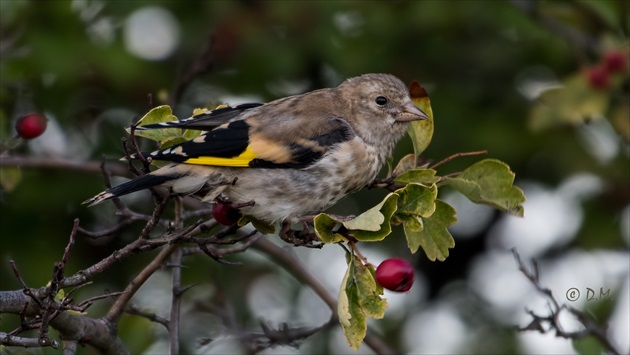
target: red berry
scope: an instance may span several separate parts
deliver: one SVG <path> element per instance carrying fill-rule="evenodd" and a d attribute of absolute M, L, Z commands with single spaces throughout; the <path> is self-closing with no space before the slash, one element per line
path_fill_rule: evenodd
<path fill-rule="evenodd" d="M 608 89 L 610 82 L 608 72 L 605 67 L 600 66 L 594 67 L 588 69 L 587 73 L 588 81 L 591 87 L 597 89 L 604 90 Z"/>
<path fill-rule="evenodd" d="M 39 136 L 45 131 L 47 124 L 47 120 L 43 115 L 36 113 L 29 113 L 19 118 L 16 123 L 15 127 L 19 136 L 24 139 L 32 139 Z"/>
<path fill-rule="evenodd" d="M 628 56 L 620 51 L 611 51 L 604 54 L 603 61 L 604 66 L 608 73 L 617 73 L 624 72 L 626 68 L 628 61 Z"/>
<path fill-rule="evenodd" d="M 241 215 L 240 211 L 220 201 L 216 201 L 212 208 L 212 215 L 215 220 L 220 224 L 229 226 L 233 225 L 240 219 Z"/>
<path fill-rule="evenodd" d="M 383 261 L 377 268 L 375 274 L 376 282 L 384 288 L 397 292 L 407 292 L 411 287 L 414 280 L 414 271 L 412 265 L 406 260 L 399 258 L 392 258 Z"/>

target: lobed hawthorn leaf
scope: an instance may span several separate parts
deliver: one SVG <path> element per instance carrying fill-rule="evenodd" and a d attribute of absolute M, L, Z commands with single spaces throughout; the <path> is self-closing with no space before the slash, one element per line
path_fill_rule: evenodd
<path fill-rule="evenodd" d="M 513 186 L 515 175 L 510 169 L 508 165 L 500 161 L 492 159 L 486 159 L 472 165 L 456 177 L 449 177 L 444 180 L 446 184 L 451 186 L 464 195 L 473 202 L 488 205 L 510 214 L 522 217 L 524 213 L 522 204 L 525 200 L 525 196 L 520 188 Z"/>
<path fill-rule="evenodd" d="M 324 213 L 319 213 L 314 219 L 314 229 L 317 236 L 325 243 L 336 243 L 341 242 L 346 240 L 346 238 L 339 234 L 334 232 L 333 231 L 337 225 L 341 223 L 341 222 L 334 219 L 330 216 Z"/>
<path fill-rule="evenodd" d="M 354 218 L 349 220 L 340 220 L 336 219 L 332 216 L 322 213 L 316 216 L 314 220 L 314 227 L 316 235 L 325 243 L 335 243 L 346 239 L 339 234 L 333 232 L 334 228 L 339 224 L 343 225 L 353 236 L 358 241 L 370 242 L 379 241 L 383 239 L 391 233 L 391 225 L 390 221 L 397 208 L 398 193 L 390 193 L 378 204 Z"/>
<path fill-rule="evenodd" d="M 436 185 L 434 184 L 429 187 L 414 183 L 409 183 L 403 188 L 396 191 L 399 196 L 398 203 L 398 208 L 395 215 L 417 216 L 424 217 L 429 217 L 434 213 L 436 206 L 437 194 L 438 190 Z"/>
<path fill-rule="evenodd" d="M 366 266 L 357 258 L 351 255 L 346 273 L 342 282 L 338 299 L 338 317 L 348 344 L 353 350 L 357 350 L 365 337 L 367 329 L 366 318 L 373 318 L 378 319 L 382 318 L 388 305 L 386 299 L 381 297 L 383 290 L 375 281 L 373 268 Z"/>
<path fill-rule="evenodd" d="M 432 169 L 412 169 L 407 171 L 395 177 L 394 182 L 400 184 L 408 184 L 413 183 L 420 184 L 428 186 L 432 185 L 438 182 L 441 178 L 434 176 L 436 175 L 436 171 Z"/>
<path fill-rule="evenodd" d="M 409 128 L 408 133 L 411 137 L 414 149 L 414 156 L 417 157 L 427 148 L 431 141 L 434 129 L 434 125 L 433 114 L 429 97 L 426 91 L 417 81 L 413 81 L 411 84 L 409 89 L 411 98 L 413 103 L 427 114 L 429 118 L 428 120 L 412 121 Z M 414 167 L 416 166 L 414 161 Z"/>
<path fill-rule="evenodd" d="M 404 225 L 405 233 L 407 240 L 408 246 L 412 253 L 416 253 L 420 246 L 428 257 L 432 262 L 436 260 L 443 261 L 449 256 L 449 249 L 455 246 L 454 240 L 447 227 L 455 223 L 456 221 L 454 208 L 441 200 L 437 200 L 435 212 L 430 217 L 421 219 L 422 225 L 422 229 L 418 231 L 411 229 L 406 222 Z"/>

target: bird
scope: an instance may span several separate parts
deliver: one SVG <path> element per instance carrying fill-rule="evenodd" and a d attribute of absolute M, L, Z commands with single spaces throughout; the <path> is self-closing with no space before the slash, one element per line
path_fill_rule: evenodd
<path fill-rule="evenodd" d="M 138 130 L 173 128 L 193 129 L 203 131 L 196 138 L 168 148 L 142 154 L 154 161 L 169 162 L 165 166 L 109 189 L 83 202 L 92 206 L 107 200 L 152 187 L 167 187 L 174 195 L 191 195 L 211 204 L 217 198 L 239 207 L 243 215 L 268 223 L 296 223 L 304 217 L 323 211 L 344 197 L 365 187 L 372 183 L 412 121 L 428 119 L 428 115 L 413 103 L 406 85 L 398 78 L 389 74 L 365 74 L 347 79 L 336 87 L 322 89 L 283 98 L 263 104 L 246 104 L 224 107 L 182 120 L 139 126 Z"/>

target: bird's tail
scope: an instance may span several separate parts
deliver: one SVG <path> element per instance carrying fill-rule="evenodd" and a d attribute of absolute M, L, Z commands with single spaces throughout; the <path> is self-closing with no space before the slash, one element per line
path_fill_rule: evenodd
<path fill-rule="evenodd" d="M 205 202 L 213 201 L 228 186 L 234 183 L 236 177 L 232 176 L 226 176 L 212 167 L 206 166 L 182 164 L 171 164 L 154 171 L 149 174 L 138 177 L 132 180 L 107 190 L 83 202 L 91 206 L 98 204 L 109 199 L 121 196 L 148 188 L 160 186 L 170 188 L 173 194 L 182 195 L 198 194 L 200 199 Z"/>
<path fill-rule="evenodd" d="M 113 198 L 118 197 L 142 190 L 160 185 L 176 178 L 178 176 L 168 175 L 163 175 L 147 174 L 112 188 L 106 190 L 83 202 L 83 204 L 88 204 L 88 206 L 92 206 Z"/>

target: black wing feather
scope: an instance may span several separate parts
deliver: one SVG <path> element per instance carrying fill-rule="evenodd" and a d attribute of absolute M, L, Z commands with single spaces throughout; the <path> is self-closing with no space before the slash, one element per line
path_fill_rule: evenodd
<path fill-rule="evenodd" d="M 241 114 L 245 111 L 263 105 L 259 103 L 248 103 L 235 106 L 229 106 L 202 113 L 186 119 L 146 125 L 137 127 L 136 130 L 144 130 L 166 128 L 181 128 L 201 130 L 210 130 L 228 122 Z"/>

